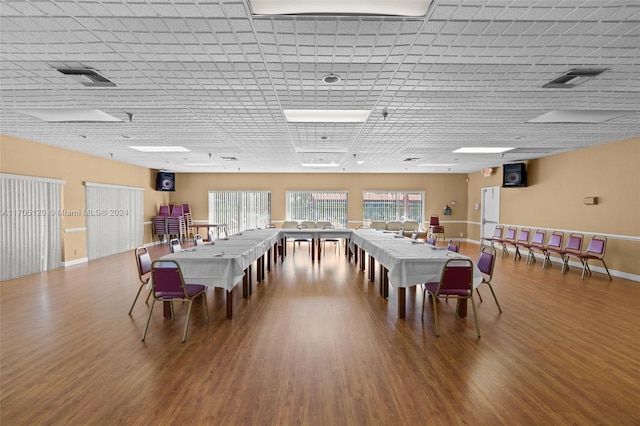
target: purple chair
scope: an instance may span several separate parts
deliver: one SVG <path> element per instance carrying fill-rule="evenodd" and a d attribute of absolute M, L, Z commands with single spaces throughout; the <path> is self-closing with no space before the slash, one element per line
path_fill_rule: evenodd
<path fill-rule="evenodd" d="M 205 313 L 207 320 L 209 319 L 206 295 L 206 286 L 197 284 L 185 284 L 181 270 L 177 262 L 170 260 L 164 260 L 162 261 L 154 261 L 151 268 L 153 301 L 149 311 L 148 319 L 141 340 L 144 341 L 150 321 L 154 305 L 156 301 L 169 302 L 176 300 L 185 302 L 189 302 L 182 340 L 183 344 L 186 339 L 187 333 L 193 301 L 196 297 L 202 297 L 204 304 Z M 172 315 L 173 313 L 173 304 L 172 306 Z"/>
<path fill-rule="evenodd" d="M 426 244 L 434 246 L 436 245 L 436 238 L 434 237 L 428 237 L 426 240 Z"/>
<path fill-rule="evenodd" d="M 546 230 L 538 229 L 534 234 L 531 242 L 526 244 L 519 242 L 517 246 L 528 250 L 528 254 L 526 264 L 533 263 L 536 261 L 535 254 L 535 249 L 540 250 L 544 256 L 544 245 L 546 237 Z"/>
<path fill-rule="evenodd" d="M 484 246 L 485 241 L 489 243 L 489 245 L 493 246 L 494 242 L 496 242 L 503 238 L 504 228 L 502 225 L 497 225 L 494 229 L 493 235 L 491 237 L 487 237 L 481 238 L 481 246 Z"/>
<path fill-rule="evenodd" d="M 135 305 L 143 287 L 148 284 L 151 273 L 151 264 L 152 264 L 148 249 L 143 246 L 135 249 L 134 253 L 136 260 L 137 267 L 140 283 L 141 283 L 135 297 L 133 302 L 129 311 L 130 316 Z M 147 303 L 151 294 L 151 290 L 148 295 L 145 303 Z"/>
<path fill-rule="evenodd" d="M 583 238 L 584 239 L 583 235 L 578 233 L 571 233 L 565 247 L 560 253 L 563 261 L 562 273 L 568 272 L 569 266 L 569 256 L 580 256 L 582 249 Z"/>
<path fill-rule="evenodd" d="M 455 242 L 452 240 L 450 240 L 447 247 L 448 251 L 459 253 L 460 248 L 459 243 L 460 242 Z"/>
<path fill-rule="evenodd" d="M 542 267 L 545 268 L 548 266 L 551 266 L 550 254 L 555 253 L 559 254 L 562 250 L 562 246 L 564 238 L 564 234 L 559 231 L 554 231 L 551 236 L 547 244 L 543 249 L 544 259 Z"/>
<path fill-rule="evenodd" d="M 478 269 L 480 270 L 483 276 L 482 284 L 487 284 L 489 287 L 500 313 L 503 313 L 491 283 L 495 264 L 496 251 L 494 247 L 490 246 L 486 246 L 482 248 L 477 264 Z M 483 302 L 478 286 L 476 292 L 481 302 Z"/>
<path fill-rule="evenodd" d="M 518 237 L 512 245 L 515 247 L 514 261 L 522 257 L 519 248 L 521 247 L 525 248 L 529 245 L 531 237 L 531 230 L 528 228 L 521 228 L 519 232 Z"/>
<path fill-rule="evenodd" d="M 423 305 L 422 314 L 424 317 L 424 307 L 427 301 L 426 296 L 427 292 L 431 296 L 433 304 L 436 336 L 439 336 L 439 331 L 437 311 L 436 298 L 442 298 L 455 297 L 458 299 L 470 299 L 472 304 L 476 328 L 477 336 L 481 338 L 475 303 L 473 297 L 473 264 L 471 260 L 467 259 L 448 259 L 442 270 L 441 276 L 439 282 L 430 282 L 423 284 Z"/>
<path fill-rule="evenodd" d="M 508 256 L 508 252 L 507 247 L 508 244 L 513 245 L 515 244 L 517 229 L 514 225 L 507 228 L 504 238 L 500 238 L 493 241 L 497 242 L 498 244 L 502 244 L 502 256 Z"/>
<path fill-rule="evenodd" d="M 610 281 L 613 280 L 604 261 L 604 257 L 606 248 L 607 240 L 605 236 L 594 235 L 591 240 L 585 252 L 584 253 L 578 254 L 572 252 L 568 252 L 567 255 L 572 257 L 576 257 L 583 263 L 582 279 L 584 279 L 585 274 L 591 275 L 592 274 L 588 264 L 588 260 L 597 260 L 601 261 L 608 275 Z"/>

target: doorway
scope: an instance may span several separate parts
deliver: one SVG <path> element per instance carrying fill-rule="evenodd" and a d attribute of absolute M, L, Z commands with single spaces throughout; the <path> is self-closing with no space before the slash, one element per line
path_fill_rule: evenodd
<path fill-rule="evenodd" d="M 497 187 L 482 188 L 481 201 L 481 238 L 489 238 L 493 235 L 495 227 L 499 224 L 500 210 L 500 187 L 496 186 Z"/>

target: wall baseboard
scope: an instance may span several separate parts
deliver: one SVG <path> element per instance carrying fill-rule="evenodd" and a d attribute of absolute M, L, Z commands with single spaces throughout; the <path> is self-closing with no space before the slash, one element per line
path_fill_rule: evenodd
<path fill-rule="evenodd" d="M 83 257 L 85 258 L 81 258 L 66 262 L 62 262 L 62 266 L 65 267 L 71 266 L 88 262 L 88 257 Z"/>

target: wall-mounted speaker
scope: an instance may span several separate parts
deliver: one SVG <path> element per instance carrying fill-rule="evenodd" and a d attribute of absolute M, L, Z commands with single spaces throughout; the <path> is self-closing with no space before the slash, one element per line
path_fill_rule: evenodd
<path fill-rule="evenodd" d="M 513 164 L 503 164 L 503 187 L 527 187 L 526 163 L 515 163 Z"/>
<path fill-rule="evenodd" d="M 163 172 L 158 172 L 156 182 L 156 191 L 175 191 L 175 173 Z"/>

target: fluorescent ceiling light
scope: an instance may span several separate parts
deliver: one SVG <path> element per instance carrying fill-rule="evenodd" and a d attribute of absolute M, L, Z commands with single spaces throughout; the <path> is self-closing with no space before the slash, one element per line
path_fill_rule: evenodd
<path fill-rule="evenodd" d="M 300 164 L 304 167 L 337 167 L 340 165 L 334 162 L 330 162 L 332 163 L 302 163 Z"/>
<path fill-rule="evenodd" d="M 254 15 L 288 15 L 311 14 L 344 15 L 385 15 L 418 17 L 425 16 L 432 0 L 325 0 L 321 1 L 295 0 L 249 0 L 250 7 Z"/>
<path fill-rule="evenodd" d="M 57 108 L 55 109 L 41 109 L 17 110 L 16 112 L 26 115 L 48 122 L 120 122 L 121 120 L 102 111 L 97 109 L 73 109 Z"/>
<path fill-rule="evenodd" d="M 623 116 L 636 113 L 636 111 L 608 110 L 554 110 L 549 112 L 528 121 L 531 123 L 599 123 Z"/>
<path fill-rule="evenodd" d="M 421 164 L 417 164 L 416 167 L 452 167 L 457 165 L 454 163 L 447 164 L 443 163 L 423 163 Z"/>
<path fill-rule="evenodd" d="M 143 152 L 190 152 L 190 150 L 184 147 L 180 146 L 129 146 L 129 148 Z"/>
<path fill-rule="evenodd" d="M 356 161 L 358 165 L 362 165 L 365 161 L 361 160 L 357 160 L 359 161 Z"/>
<path fill-rule="evenodd" d="M 347 148 L 327 147 L 311 147 L 307 148 L 297 147 L 295 149 L 297 153 L 347 153 Z"/>
<path fill-rule="evenodd" d="M 371 112 L 370 110 L 283 110 L 285 117 L 288 122 L 365 122 L 368 118 Z"/>
<path fill-rule="evenodd" d="M 451 152 L 456 153 L 489 153 L 487 154 L 494 153 L 502 153 L 514 149 L 511 147 L 463 147 Z"/>
<path fill-rule="evenodd" d="M 221 164 L 217 163 L 184 163 L 185 166 L 196 167 L 217 167 L 222 166 Z"/>

